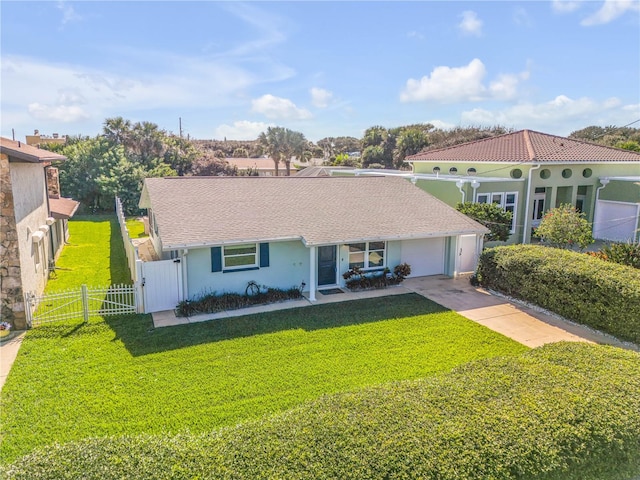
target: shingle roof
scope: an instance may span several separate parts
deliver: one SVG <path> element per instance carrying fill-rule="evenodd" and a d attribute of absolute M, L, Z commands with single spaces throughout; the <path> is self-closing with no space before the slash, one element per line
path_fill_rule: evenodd
<path fill-rule="evenodd" d="M 528 130 L 522 130 L 513 133 L 466 143 L 445 148 L 422 152 L 406 158 L 407 162 L 422 161 L 454 161 L 505 162 L 537 163 L 606 162 L 640 162 L 640 153 L 625 150 Z"/>
<path fill-rule="evenodd" d="M 20 161 L 35 163 L 57 161 L 62 161 L 67 159 L 64 156 L 45 150 L 34 147 L 22 142 L 14 141 L 8 138 L 0 137 L 0 152 Z"/>
<path fill-rule="evenodd" d="M 484 227 L 404 179 L 389 177 L 330 177 L 312 178 L 280 177 L 173 177 L 146 179 L 140 202 L 142 208 L 152 208 L 165 251 L 177 248 L 233 243 L 300 239 L 307 245 L 335 244 L 367 240 L 387 240 L 488 232 Z"/>

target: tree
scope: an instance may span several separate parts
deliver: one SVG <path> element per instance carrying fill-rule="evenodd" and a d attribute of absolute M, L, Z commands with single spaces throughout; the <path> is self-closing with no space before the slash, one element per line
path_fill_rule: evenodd
<path fill-rule="evenodd" d="M 362 153 L 361 160 L 362 158 L 362 166 L 365 168 L 369 168 L 373 165 L 380 165 L 384 166 L 385 157 L 385 153 L 383 147 L 378 145 L 379 146 L 367 146 Z"/>
<path fill-rule="evenodd" d="M 281 161 L 285 164 L 287 177 L 290 175 L 290 171 L 291 161 L 293 157 L 300 159 L 304 158 L 309 148 L 309 143 L 302 133 L 281 127 L 268 127 L 266 132 L 262 132 L 258 138 L 258 142 L 262 149 L 263 153 L 268 154 L 274 162 L 276 177 L 279 173 L 279 165 Z"/>
<path fill-rule="evenodd" d="M 457 210 L 480 223 L 489 229 L 490 233 L 485 236 L 487 241 L 500 241 L 505 242 L 509 238 L 512 221 L 512 213 L 504 210 L 499 205 L 492 203 L 478 203 L 466 202 L 455 205 Z"/>
<path fill-rule="evenodd" d="M 573 206 L 569 204 L 563 204 L 558 207 L 550 210 L 546 213 L 541 221 L 539 226 L 535 231 L 535 236 L 541 238 L 543 242 L 558 248 L 571 248 L 576 245 L 581 249 L 585 249 L 588 245 L 594 242 L 592 234 L 592 225 L 584 218 L 584 214 L 580 212 Z"/>
<path fill-rule="evenodd" d="M 403 128 L 398 135 L 396 142 L 396 146 L 393 153 L 394 163 L 395 168 L 403 168 L 405 158 L 410 155 L 416 154 L 423 150 L 429 144 L 428 129 L 423 127 L 433 127 L 429 124 L 424 126 L 412 126 Z"/>

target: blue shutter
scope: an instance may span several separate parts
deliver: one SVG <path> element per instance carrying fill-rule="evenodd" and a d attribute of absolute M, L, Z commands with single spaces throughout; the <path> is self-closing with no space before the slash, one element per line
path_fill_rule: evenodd
<path fill-rule="evenodd" d="M 261 268 L 265 267 L 269 267 L 269 244 L 267 243 L 260 243 L 260 266 Z"/>
<path fill-rule="evenodd" d="M 222 272 L 222 247 L 211 247 L 211 272 Z"/>

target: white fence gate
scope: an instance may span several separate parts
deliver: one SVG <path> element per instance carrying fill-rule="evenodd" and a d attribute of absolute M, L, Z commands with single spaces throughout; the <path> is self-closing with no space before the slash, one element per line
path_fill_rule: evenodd
<path fill-rule="evenodd" d="M 180 259 L 167 260 L 148 262 L 141 262 L 140 280 L 142 287 L 144 307 L 144 312 L 149 313 L 167 310 L 173 310 L 182 299 L 182 275 Z"/>
<path fill-rule="evenodd" d="M 137 313 L 136 288 L 132 285 L 114 285 L 107 287 L 89 288 L 83 284 L 80 289 L 37 295 L 30 293 L 25 294 L 25 307 L 28 326 L 36 326 L 46 323 L 82 318 L 86 322 L 91 316 L 99 316 L 133 314 Z"/>

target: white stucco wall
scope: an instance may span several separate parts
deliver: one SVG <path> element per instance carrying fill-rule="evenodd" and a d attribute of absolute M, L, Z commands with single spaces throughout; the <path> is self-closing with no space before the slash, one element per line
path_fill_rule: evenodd
<path fill-rule="evenodd" d="M 253 281 L 265 286 L 286 289 L 299 285 L 303 282 L 307 285 L 306 290 L 309 284 L 309 250 L 299 241 L 291 242 L 275 242 L 269 244 L 269 267 L 246 271 L 211 272 L 211 248 L 193 249 L 189 250 L 187 261 L 188 297 L 192 298 L 197 295 L 207 292 L 214 292 L 218 293 L 229 292 L 244 293 L 248 282 Z"/>
<path fill-rule="evenodd" d="M 48 260 L 50 249 L 50 237 L 51 231 L 45 234 L 39 245 L 32 242 L 32 233 L 38 231 L 41 226 L 46 225 L 46 220 L 48 216 L 46 185 L 43 164 L 10 162 L 10 171 L 14 201 L 14 208 L 20 256 L 22 284 L 24 292 L 34 292 L 38 294 L 42 292 L 46 284 L 48 271 Z M 35 262 L 35 248 L 40 248 L 41 262 L 37 268 Z"/>

